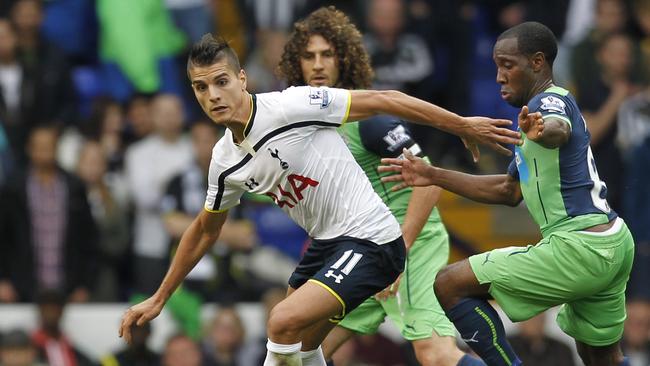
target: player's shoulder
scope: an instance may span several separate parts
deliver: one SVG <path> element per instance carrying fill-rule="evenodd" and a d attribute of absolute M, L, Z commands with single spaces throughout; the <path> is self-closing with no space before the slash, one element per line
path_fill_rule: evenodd
<path fill-rule="evenodd" d="M 553 86 L 534 96 L 528 103 L 529 110 L 532 112 L 538 111 L 544 113 L 549 113 L 568 114 L 568 109 L 572 108 L 575 102 L 573 97 L 568 90 L 557 86 Z"/>

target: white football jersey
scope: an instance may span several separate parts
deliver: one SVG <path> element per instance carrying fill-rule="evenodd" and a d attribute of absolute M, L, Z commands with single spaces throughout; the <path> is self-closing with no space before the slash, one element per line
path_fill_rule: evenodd
<path fill-rule="evenodd" d="M 325 239 L 346 236 L 373 241 L 378 244 L 388 243 L 401 235 L 400 226 L 388 208 L 374 191 L 368 179 L 356 162 L 336 129 L 347 119 L 350 103 L 350 94 L 348 90 L 322 87 L 316 88 L 306 86 L 289 88 L 283 91 L 253 95 L 251 116 L 244 132 L 245 138 L 240 145 L 234 143 L 232 134 L 229 129 L 214 147 L 210 168 L 205 209 L 209 211 L 222 211 L 237 205 L 244 191 L 267 195 L 314 239 Z"/>

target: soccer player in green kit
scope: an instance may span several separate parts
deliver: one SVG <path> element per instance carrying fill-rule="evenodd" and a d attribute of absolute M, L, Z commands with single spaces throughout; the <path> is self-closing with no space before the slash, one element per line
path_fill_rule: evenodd
<path fill-rule="evenodd" d="M 552 84 L 552 64 L 557 52 L 557 44 L 553 33 L 541 23 L 527 22 L 511 28 L 500 35 L 492 51 L 502 98 L 512 106 L 523 107 L 519 119 L 524 143 L 515 149 L 515 158 L 505 175 L 476 176 L 434 167 L 406 152 L 407 160 L 385 159 L 381 171 L 398 173 L 383 181 L 404 181 L 396 187 L 436 185 L 479 202 L 514 206 L 524 200 L 533 218 L 540 228 L 543 239 L 534 246 L 503 248 L 473 256 L 468 259 L 445 267 L 436 277 L 434 289 L 439 301 L 467 344 L 490 366 L 517 365 L 521 363 L 506 340 L 502 324 L 496 312 L 485 299 L 491 295 L 512 321 L 522 321 L 557 305 L 562 305 L 557 321 L 561 329 L 575 339 L 579 354 L 586 365 L 629 365 L 619 346 L 625 317 L 625 290 L 633 260 L 634 244 L 633 239 L 623 220 L 607 205 L 606 186 L 599 178 L 589 144 L 590 134 L 573 96 L 564 89 Z M 542 114 L 544 125 L 530 125 L 522 116 L 529 111 Z"/>
<path fill-rule="evenodd" d="M 374 334 L 387 316 L 399 327 L 404 338 L 412 342 L 418 361 L 425 366 L 486 365 L 459 350 L 455 343 L 455 330 L 435 298 L 432 286 L 436 273 L 447 264 L 449 253 L 448 235 L 435 206 L 440 194 L 439 187 L 421 187 L 393 192 L 389 189 L 393 184 L 382 183 L 377 168 L 382 157 L 399 157 L 406 148 L 415 155 L 422 154 L 419 145 L 414 141 L 405 125 L 396 117 L 378 116 L 359 122 L 349 122 L 338 128 L 355 159 L 367 175 L 373 187 L 400 223 L 408 254 L 405 270 L 396 283 L 373 298 L 368 299 L 343 319 L 328 335 L 322 345 L 325 357 L 329 359 L 339 346 L 356 334 Z M 292 86 L 304 85 L 337 87 L 351 89 L 368 89 L 372 79 L 372 70 L 358 30 L 343 13 L 331 7 L 318 9 L 296 25 L 286 46 L 280 66 L 280 72 Z M 309 349 L 310 345 L 303 344 L 303 349 Z"/>

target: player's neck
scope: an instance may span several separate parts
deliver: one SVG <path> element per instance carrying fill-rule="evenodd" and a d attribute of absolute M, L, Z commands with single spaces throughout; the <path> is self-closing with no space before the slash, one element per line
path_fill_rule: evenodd
<path fill-rule="evenodd" d="M 249 122 L 249 119 L 253 117 L 251 116 L 252 108 L 252 97 L 248 92 L 244 91 L 242 96 L 240 105 L 236 109 L 235 107 L 235 112 L 229 121 L 224 124 L 232 132 L 235 143 L 240 143 L 245 139 L 244 132 L 246 127 Z"/>
<path fill-rule="evenodd" d="M 531 95 L 529 95 L 527 100 L 531 99 L 536 95 L 543 92 L 549 88 L 553 86 L 554 86 L 552 78 L 548 78 L 541 79 L 536 81 L 532 89 L 531 90 Z"/>

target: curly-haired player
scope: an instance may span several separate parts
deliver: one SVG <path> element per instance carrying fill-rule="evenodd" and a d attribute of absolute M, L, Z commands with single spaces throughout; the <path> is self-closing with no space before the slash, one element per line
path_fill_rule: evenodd
<path fill-rule="evenodd" d="M 408 253 L 405 271 L 397 282 L 375 297 L 371 297 L 350 313 L 329 333 L 323 344 L 324 356 L 329 359 L 339 346 L 356 334 L 374 334 L 387 316 L 399 327 L 404 338 L 412 342 L 418 361 L 425 366 L 485 365 L 484 363 L 464 354 L 455 345 L 455 331 L 452 323 L 447 319 L 434 294 L 432 285 L 438 271 L 447 264 L 449 252 L 448 236 L 435 204 L 440 194 L 439 187 L 422 187 L 394 192 L 390 191 L 391 185 L 382 184 L 377 169 L 381 158 L 398 157 L 404 147 L 420 156 L 421 149 L 411 136 L 407 127 L 397 118 L 386 116 L 378 116 L 359 122 L 349 122 L 338 129 L 355 159 L 369 178 L 375 191 L 382 199 L 400 223 L 404 240 Z M 289 85 L 334 86 L 349 89 L 368 89 L 373 73 L 359 32 L 344 13 L 332 7 L 318 9 L 296 25 L 285 49 L 280 68 L 281 74 L 289 80 Z M 346 67 L 355 73 L 351 75 L 346 73 Z"/>

